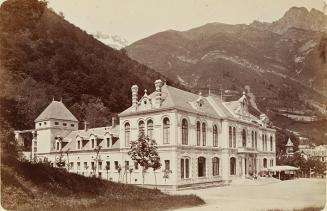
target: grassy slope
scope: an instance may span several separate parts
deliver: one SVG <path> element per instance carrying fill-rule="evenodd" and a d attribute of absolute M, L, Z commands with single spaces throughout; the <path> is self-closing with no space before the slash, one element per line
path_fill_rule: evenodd
<path fill-rule="evenodd" d="M 44 210 L 48 209 L 63 210 L 79 209 L 106 210 L 162 210 L 180 207 L 199 205 L 205 203 L 199 197 L 192 195 L 167 195 L 158 190 L 143 189 L 139 187 L 105 181 L 95 178 L 88 178 L 59 169 L 50 167 L 43 164 L 34 164 L 18 161 L 14 158 L 8 158 L 2 159 L 1 172 L 1 204 L 5 209 L 26 210 L 31 209 Z"/>

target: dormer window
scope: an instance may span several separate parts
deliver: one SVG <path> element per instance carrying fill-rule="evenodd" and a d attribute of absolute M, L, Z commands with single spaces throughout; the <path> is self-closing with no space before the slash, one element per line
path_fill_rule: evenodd
<path fill-rule="evenodd" d="M 106 138 L 106 145 L 108 149 L 110 146 L 110 138 Z"/>
<path fill-rule="evenodd" d="M 77 149 L 80 149 L 81 147 L 81 142 L 79 140 L 77 143 Z"/>
<path fill-rule="evenodd" d="M 94 139 L 91 139 L 91 148 L 94 148 Z"/>

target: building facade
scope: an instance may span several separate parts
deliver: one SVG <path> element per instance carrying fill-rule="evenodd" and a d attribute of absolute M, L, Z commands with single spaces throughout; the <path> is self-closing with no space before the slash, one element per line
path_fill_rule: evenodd
<path fill-rule="evenodd" d="M 149 95 L 145 89 L 141 97 L 137 85 L 131 86 L 132 96 L 132 105 L 119 114 L 119 124 L 113 123 L 111 127 L 77 129 L 78 121 L 62 102 L 53 101 L 40 115 L 35 121 L 35 134 L 32 144 L 32 154 L 39 159 L 46 159 L 54 164 L 64 160 L 69 171 L 88 176 L 97 176 L 105 179 L 135 184 L 142 184 L 142 168 L 127 155 L 130 148 L 130 141 L 135 141 L 142 132 L 157 142 L 162 167 L 154 172 L 149 169 L 145 172 L 145 184 L 176 189 L 206 184 L 228 184 L 232 179 L 252 177 L 256 175 L 261 171 L 276 164 L 275 139 L 275 130 L 269 127 L 267 117 L 263 114 L 258 118 L 250 114 L 248 110 L 248 101 L 244 92 L 238 101 L 225 102 L 219 97 L 214 95 L 204 96 L 190 93 L 162 83 L 160 79 L 155 84 L 155 91 Z"/>

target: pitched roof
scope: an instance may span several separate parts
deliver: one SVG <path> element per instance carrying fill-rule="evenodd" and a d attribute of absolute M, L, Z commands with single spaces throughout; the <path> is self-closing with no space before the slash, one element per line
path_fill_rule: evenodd
<path fill-rule="evenodd" d="M 51 119 L 56 119 L 74 121 L 78 121 L 76 117 L 72 114 L 62 102 L 56 101 L 52 101 L 40 115 L 36 118 L 35 122 Z"/>
<path fill-rule="evenodd" d="M 92 128 L 85 130 L 79 130 L 73 131 L 66 136 L 63 140 L 64 142 L 68 142 L 63 148 L 62 150 L 65 151 L 69 149 L 70 150 L 76 150 L 76 145 L 77 147 L 76 141 L 77 143 L 76 137 L 78 136 L 83 137 L 84 140 L 89 140 L 90 136 L 93 135 L 94 135 L 101 139 L 104 139 L 105 134 L 108 133 L 113 135 L 113 137 L 118 138 L 119 138 L 119 127 L 117 124 L 115 127 L 109 126 L 111 127 L 106 127 Z M 101 142 L 100 146 L 104 147 L 104 142 Z M 120 142 L 116 142 L 115 144 L 118 147 L 119 143 Z M 82 147 L 81 150 L 86 149 L 88 149 L 84 147 Z M 117 147 L 116 146 L 112 146 L 115 147 Z"/>
<path fill-rule="evenodd" d="M 239 106 L 240 108 L 240 104 L 239 100 L 228 102 L 223 101 L 220 97 L 215 95 L 211 95 L 206 97 L 199 95 L 186 91 L 164 84 L 161 89 L 162 95 L 162 103 L 159 109 L 154 107 L 148 109 L 135 111 L 132 105 L 128 108 L 119 114 L 119 116 L 124 116 L 140 112 L 147 111 L 154 111 L 162 109 L 178 109 L 190 112 L 206 114 L 217 118 L 221 118 L 238 119 L 238 115 L 236 113 Z M 155 91 L 149 95 L 145 95 L 150 101 L 153 105 L 155 100 Z M 251 121 L 258 121 L 258 118 L 249 113 L 246 117 Z M 201 108 L 197 108 L 197 102 L 200 98 L 203 102 Z M 244 93 L 240 100 L 244 100 L 245 96 Z M 139 106 L 142 100 L 144 96 L 139 100 Z"/>

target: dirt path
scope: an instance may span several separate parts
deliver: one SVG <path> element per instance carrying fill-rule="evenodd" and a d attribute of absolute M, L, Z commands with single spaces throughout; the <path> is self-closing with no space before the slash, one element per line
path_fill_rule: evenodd
<path fill-rule="evenodd" d="M 241 211 L 252 210 L 262 210 L 275 209 L 292 210 L 295 208 L 301 208 L 313 206 L 314 207 L 319 207 L 325 205 L 326 195 L 326 179 L 295 179 L 297 180 L 282 181 L 274 183 L 257 185 L 256 184 L 250 185 L 237 185 L 197 190 L 187 190 L 178 192 L 178 194 L 196 194 L 205 200 L 206 204 L 200 207 L 179 209 L 180 211 L 211 210 L 220 210 L 224 211 L 229 210 Z"/>

